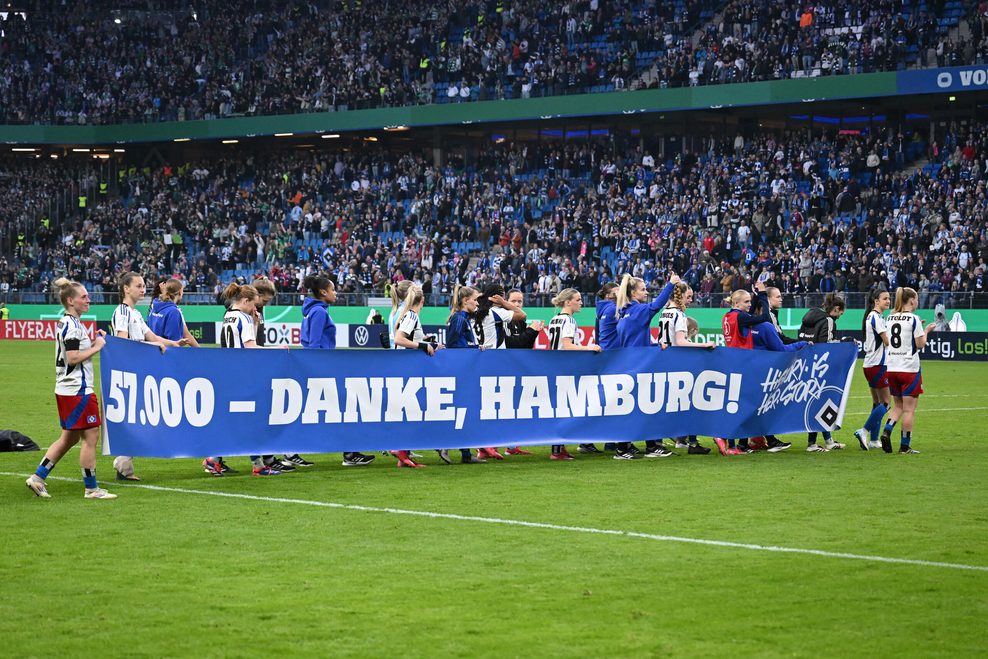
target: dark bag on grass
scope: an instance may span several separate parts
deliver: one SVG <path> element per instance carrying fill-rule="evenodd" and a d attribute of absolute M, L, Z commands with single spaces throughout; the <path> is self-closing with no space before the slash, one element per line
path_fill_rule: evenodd
<path fill-rule="evenodd" d="M 33 451 L 37 451 L 41 448 L 28 437 L 14 430 L 0 430 L 0 452 Z"/>

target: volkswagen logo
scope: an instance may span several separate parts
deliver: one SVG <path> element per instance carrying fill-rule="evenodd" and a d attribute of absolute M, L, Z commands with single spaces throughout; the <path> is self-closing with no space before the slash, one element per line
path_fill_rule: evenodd
<path fill-rule="evenodd" d="M 354 336 L 355 342 L 360 346 L 364 346 L 368 344 L 369 338 L 369 333 L 366 327 L 360 326 L 355 329 Z"/>

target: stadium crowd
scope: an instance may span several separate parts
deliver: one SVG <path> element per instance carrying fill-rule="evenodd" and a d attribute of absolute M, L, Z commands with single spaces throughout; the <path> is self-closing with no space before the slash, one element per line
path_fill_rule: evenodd
<path fill-rule="evenodd" d="M 263 0 L 230 0 L 222 4 L 169 2 L 101 4 L 85 0 L 69 0 L 53 11 L 10 12 L 4 22 L 0 50 L 0 123 L 95 124 L 192 120 L 231 116 L 281 114 L 567 94 L 598 91 L 738 82 L 985 62 L 985 11 L 942 0 L 868 0 L 810 5 L 794 0 L 679 0 L 672 2 L 573 0 L 557 3 L 533 3 L 510 0 L 363 2 L 359 0 L 311 0 L 281 4 Z M 949 28 L 968 19 L 972 38 L 953 39 Z"/>
<path fill-rule="evenodd" d="M 955 125 L 929 147 L 895 132 L 807 139 L 803 130 L 780 137 L 705 141 L 703 150 L 660 162 L 637 141 L 605 140 L 579 143 L 493 144 L 473 162 L 436 167 L 422 157 L 376 149 L 355 152 L 228 158 L 144 171 L 134 168 L 120 182 L 120 195 L 98 198 L 58 227 L 38 226 L 33 240 L 21 240 L 0 262 L 0 291 L 44 291 L 61 272 L 92 287 L 95 300 L 101 291 L 115 291 L 118 273 L 134 269 L 149 278 L 174 275 L 187 282 L 187 292 L 213 292 L 234 277 L 266 273 L 286 292 L 297 291 L 306 275 L 322 269 L 333 273 L 341 293 L 378 293 L 407 278 L 420 283 L 432 302 L 444 305 L 457 282 L 480 287 L 492 281 L 533 294 L 552 295 L 570 285 L 590 293 L 623 271 L 642 277 L 653 290 L 674 270 L 696 289 L 698 302 L 720 301 L 724 293 L 744 287 L 762 271 L 772 271 L 772 282 L 789 296 L 912 286 L 922 293 L 983 290 L 988 241 L 985 186 L 988 175 L 988 130 L 980 124 L 964 132 Z M 3 168 L 22 184 L 4 186 L 4 194 L 29 208 L 50 190 L 87 176 L 73 164 L 8 160 Z M 8 205 L 2 210 L 6 227 L 23 227 L 29 216 Z M 921 168 L 909 167 L 911 159 L 928 151 L 931 163 Z"/>
<path fill-rule="evenodd" d="M 776 2 L 754 2 L 750 0 L 735 0 L 724 7 L 721 25 L 707 24 L 698 45 L 688 52 L 688 60 L 674 53 L 673 59 L 656 65 L 660 85 L 673 81 L 681 85 L 687 78 L 690 85 L 782 79 L 812 74 L 833 75 L 895 70 L 915 58 L 921 66 L 946 66 L 974 60 L 975 52 L 967 52 L 969 44 L 952 42 L 938 24 L 938 15 L 943 13 L 945 3 L 941 2 L 932 7 L 919 7 L 921 3 L 886 0 L 812 5 L 795 0 Z M 929 49 L 945 54 L 934 63 L 927 60 Z"/>

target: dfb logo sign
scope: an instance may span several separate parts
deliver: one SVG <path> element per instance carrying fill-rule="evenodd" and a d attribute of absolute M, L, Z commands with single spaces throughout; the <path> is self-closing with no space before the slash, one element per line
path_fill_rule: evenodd
<path fill-rule="evenodd" d="M 265 340 L 267 345 L 300 345 L 300 337 L 301 323 L 273 323 L 271 324 L 266 324 L 264 329 L 265 333 Z"/>

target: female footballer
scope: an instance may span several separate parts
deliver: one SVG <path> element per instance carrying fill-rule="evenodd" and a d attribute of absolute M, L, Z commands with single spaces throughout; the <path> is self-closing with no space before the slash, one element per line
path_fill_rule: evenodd
<path fill-rule="evenodd" d="M 676 347 L 714 349 L 715 344 L 711 342 L 696 343 L 691 340 L 689 320 L 685 313 L 692 301 L 694 292 L 687 283 L 680 281 L 673 288 L 668 304 L 660 315 L 658 341 L 662 348 Z M 688 454 L 708 454 L 711 449 L 701 446 L 698 442 L 696 435 L 690 435 L 686 437 L 680 437 L 676 439 L 676 448 L 687 448 Z"/>
<path fill-rule="evenodd" d="M 137 273 L 131 271 L 120 276 L 118 280 L 122 303 L 114 310 L 111 319 L 111 328 L 114 336 L 131 340 L 151 343 L 159 346 L 163 352 L 166 347 L 180 347 L 188 344 L 187 339 L 173 340 L 164 338 L 151 331 L 136 305 L 145 295 L 146 289 L 143 277 Z M 117 480 L 137 481 L 141 479 L 135 475 L 133 461 L 130 456 L 117 456 L 113 462 Z"/>
<path fill-rule="evenodd" d="M 655 299 L 651 303 L 646 303 L 648 295 L 644 281 L 629 274 L 625 274 L 618 288 L 615 302 L 618 340 L 621 347 L 646 347 L 651 345 L 650 326 L 652 318 L 666 305 L 672 293 L 673 287 L 681 281 L 677 274 L 671 274 L 669 280 Z M 671 456 L 675 454 L 666 448 L 660 440 L 647 440 L 645 456 L 651 458 Z M 622 453 L 629 452 L 623 449 Z"/>
<path fill-rule="evenodd" d="M 560 312 L 552 318 L 547 326 L 547 332 L 549 340 L 549 348 L 553 350 L 582 351 L 601 352 L 601 347 L 597 344 L 582 345 L 576 340 L 578 327 L 574 315 L 582 309 L 582 297 L 580 292 L 573 288 L 566 288 L 552 299 L 552 303 Z M 574 460 L 572 456 L 566 449 L 565 444 L 552 445 L 550 458 L 554 460 Z"/>
<path fill-rule="evenodd" d="M 887 320 L 889 343 L 887 350 L 889 389 L 895 403 L 887 421 L 880 439 L 883 451 L 892 453 L 891 434 L 897 422 L 902 420 L 899 454 L 919 454 L 911 445 L 913 427 L 919 396 L 923 393 L 920 358 L 919 354 L 925 346 L 929 334 L 936 328 L 932 322 L 923 330 L 923 322 L 914 312 L 918 304 L 918 296 L 913 288 L 901 287 L 896 290 L 894 310 Z"/>
<path fill-rule="evenodd" d="M 335 349 L 337 329 L 328 309 L 329 305 L 335 303 L 337 297 L 334 282 L 323 274 L 306 276 L 302 285 L 309 293 L 302 306 L 303 317 L 300 340 L 302 347 L 309 349 Z M 375 457 L 357 452 L 344 452 L 342 466 L 364 466 L 374 461 Z M 302 459 L 296 454 L 292 456 L 286 456 L 286 460 L 291 461 L 295 458 Z M 309 466 L 313 463 L 305 461 Z"/>
<path fill-rule="evenodd" d="M 868 307 L 869 311 L 864 317 L 862 323 L 864 360 L 863 371 L 870 390 L 873 403 L 872 411 L 862 428 L 855 431 L 854 435 L 863 451 L 882 447 L 880 436 L 883 418 L 890 408 L 891 402 L 887 372 L 886 352 L 890 343 L 886 325 L 883 315 L 890 307 L 891 299 L 890 293 L 882 288 L 870 291 Z"/>
<path fill-rule="evenodd" d="M 55 395 L 62 431 L 60 437 L 49 447 L 35 473 L 25 481 L 27 486 L 37 497 L 50 498 L 46 485 L 46 478 L 62 457 L 82 439 L 79 458 L 84 484 L 84 499 L 115 499 L 116 495 L 99 487 L 96 476 L 96 448 L 100 433 L 101 420 L 98 400 L 93 390 L 94 376 L 92 357 L 103 349 L 105 332 L 99 331 L 92 341 L 81 321 L 81 315 L 89 310 L 90 304 L 88 293 L 82 285 L 64 278 L 59 278 L 53 284 L 58 290 L 64 314 L 56 326 Z"/>

